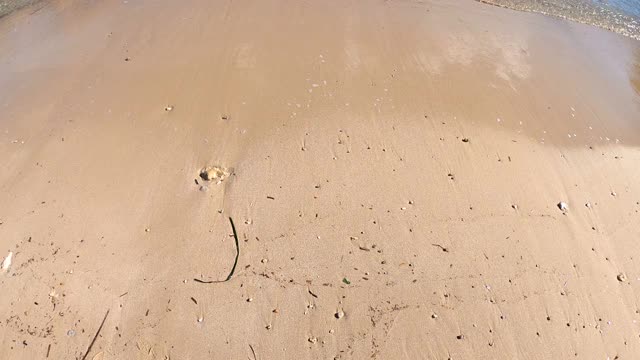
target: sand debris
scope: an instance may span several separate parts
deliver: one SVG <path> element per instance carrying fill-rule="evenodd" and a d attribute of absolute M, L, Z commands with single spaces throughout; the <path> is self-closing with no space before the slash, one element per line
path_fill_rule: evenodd
<path fill-rule="evenodd" d="M 225 180 L 230 174 L 229 169 L 223 167 L 217 166 L 209 166 L 211 167 L 206 167 L 201 170 L 199 175 L 203 180 L 215 182 L 217 184 L 219 184 Z"/>

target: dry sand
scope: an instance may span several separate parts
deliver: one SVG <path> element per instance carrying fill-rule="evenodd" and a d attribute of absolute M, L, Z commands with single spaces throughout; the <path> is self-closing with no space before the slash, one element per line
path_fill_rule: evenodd
<path fill-rule="evenodd" d="M 640 42 L 598 29 L 529 13 L 521 13 L 470 1 L 51 1 L 15 12 L 0 21 L 0 258 L 12 252 L 11 264 L 0 277 L 0 359 L 547 359 L 636 359 L 640 353 L 640 181 L 640 65 Z M 236 253 L 229 217 L 236 223 L 240 252 L 237 268 L 230 281 L 207 283 L 193 281 L 223 281 L 230 273 Z M 211 181 L 201 179 L 201 169 L 215 166 Z M 565 213 L 556 206 L 560 201 L 569 205 Z"/>

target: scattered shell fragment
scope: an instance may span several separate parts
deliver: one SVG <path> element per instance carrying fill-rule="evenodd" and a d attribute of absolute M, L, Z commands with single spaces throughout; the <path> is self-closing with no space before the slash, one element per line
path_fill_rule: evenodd
<path fill-rule="evenodd" d="M 225 168 L 218 166 L 212 166 L 210 167 L 206 167 L 201 170 L 199 175 L 203 180 L 208 181 L 212 181 L 218 184 L 225 180 L 230 174 L 229 170 Z"/>
<path fill-rule="evenodd" d="M 8 271 L 10 267 L 12 262 L 13 252 L 10 251 L 6 257 L 4 259 L 1 266 L 2 272 L 6 272 Z"/>

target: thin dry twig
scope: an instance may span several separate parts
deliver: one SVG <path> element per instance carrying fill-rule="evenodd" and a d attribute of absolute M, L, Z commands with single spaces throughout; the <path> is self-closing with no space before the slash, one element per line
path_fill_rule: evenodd
<path fill-rule="evenodd" d="M 89 345 L 83 357 L 82 356 L 82 360 L 86 360 L 86 359 L 92 348 L 96 340 L 99 335 L 108 316 L 109 312 L 109 310 L 107 310 L 101 324 L 98 329 L 93 339 Z"/>

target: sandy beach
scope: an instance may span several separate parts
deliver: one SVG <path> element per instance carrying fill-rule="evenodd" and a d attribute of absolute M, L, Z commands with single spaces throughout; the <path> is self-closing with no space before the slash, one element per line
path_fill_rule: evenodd
<path fill-rule="evenodd" d="M 0 359 L 455 359 L 636 359 L 640 350 L 640 42 L 596 27 L 466 0 L 258 1 L 93 1 L 52 0 L 23 8 L 0 19 L 0 256 Z"/>

